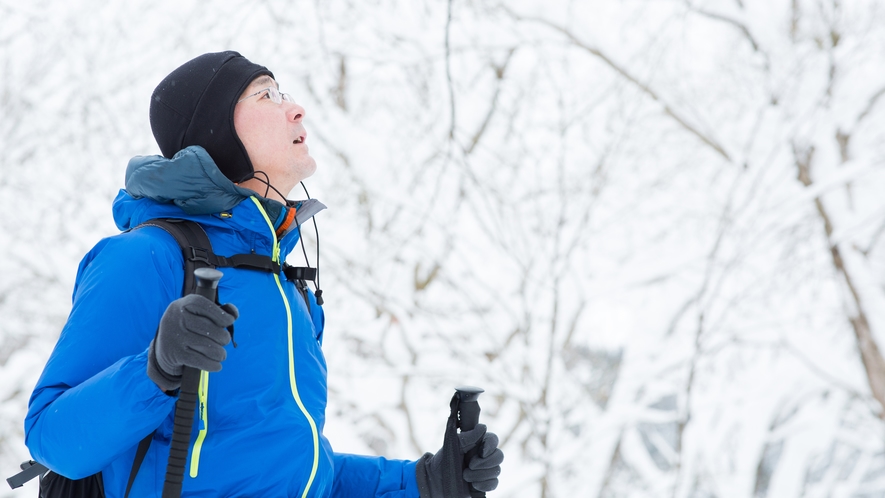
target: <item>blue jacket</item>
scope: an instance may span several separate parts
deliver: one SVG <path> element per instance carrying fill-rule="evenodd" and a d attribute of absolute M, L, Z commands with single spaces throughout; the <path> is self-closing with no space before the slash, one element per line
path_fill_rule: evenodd
<path fill-rule="evenodd" d="M 218 291 L 220 301 L 234 303 L 240 312 L 233 335 L 238 347 L 228 346 L 228 355 L 220 372 L 202 375 L 198 412 L 183 487 L 183 496 L 340 497 L 418 498 L 414 462 L 334 453 L 323 433 L 327 396 L 326 365 L 322 349 L 324 316 L 313 295 L 309 293 L 310 308 L 292 283 L 282 275 L 245 269 L 224 268 Z M 146 375 L 147 350 L 167 304 L 181 296 L 184 269 L 181 251 L 173 238 L 158 228 L 145 227 L 101 240 L 81 261 L 74 290 L 72 311 L 31 397 L 25 425 L 26 442 L 34 459 L 60 474 L 75 479 L 101 471 L 108 498 L 123 496 L 139 440 L 153 432 L 152 443 L 133 487 L 132 497 L 160 496 L 171 439 L 175 398 L 161 391 Z M 277 239 L 275 232 L 290 209 L 237 186 L 224 178 L 203 148 L 189 147 L 170 160 L 157 156 L 133 158 L 127 170 L 126 187 L 114 201 L 114 219 L 122 231 L 156 217 L 186 218 L 199 222 L 207 231 L 216 254 L 227 256 L 253 252 L 284 260 L 297 243 L 298 231 L 291 228 Z"/>

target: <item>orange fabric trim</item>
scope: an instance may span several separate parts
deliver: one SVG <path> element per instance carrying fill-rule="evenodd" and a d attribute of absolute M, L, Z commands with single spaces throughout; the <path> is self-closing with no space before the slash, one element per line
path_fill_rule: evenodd
<path fill-rule="evenodd" d="M 281 224 L 276 230 L 276 234 L 278 238 L 282 237 L 282 236 L 291 225 L 295 219 L 296 215 L 296 207 L 289 207 L 285 218 Z"/>

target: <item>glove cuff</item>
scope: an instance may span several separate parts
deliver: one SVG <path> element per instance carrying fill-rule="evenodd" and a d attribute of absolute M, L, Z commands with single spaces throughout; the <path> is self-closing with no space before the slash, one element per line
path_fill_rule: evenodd
<path fill-rule="evenodd" d="M 433 494 L 429 475 L 428 474 L 428 469 L 430 458 L 434 455 L 429 452 L 423 455 L 418 461 L 416 467 L 416 479 L 420 498 L 436 498 Z"/>
<path fill-rule="evenodd" d="M 147 375 L 160 389 L 170 395 L 175 391 L 179 389 L 181 385 L 182 377 L 169 375 L 160 367 L 155 354 L 155 340 L 152 340 L 148 349 L 147 368 Z"/>

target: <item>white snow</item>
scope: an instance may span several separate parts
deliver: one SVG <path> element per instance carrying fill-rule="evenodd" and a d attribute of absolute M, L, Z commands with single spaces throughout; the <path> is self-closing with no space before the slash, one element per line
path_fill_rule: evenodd
<path fill-rule="evenodd" d="M 78 261 L 99 238 L 116 233 L 109 209 L 131 155 L 158 153 L 148 123 L 148 99 L 156 83 L 179 64 L 203 52 L 233 49 L 271 69 L 282 87 L 307 109 L 308 144 L 320 167 L 306 187 L 331 208 L 319 215 L 330 395 L 326 432 L 336 449 L 412 459 L 440 447 L 449 397 L 459 383 L 483 386 L 482 421 L 500 435 L 506 457 L 499 489 L 493 497 L 885 497 L 885 432 L 849 319 L 862 307 L 881 350 L 885 348 L 885 199 L 885 7 L 878 1 L 760 0 L 453 2 L 446 49 L 448 2 L 250 1 L 196 2 L 0 1 L 0 265 L 0 470 L 10 476 L 28 455 L 21 432 L 29 394 L 65 320 Z M 837 244 L 858 299 L 835 267 L 829 246 Z M 810 156 L 810 186 L 800 183 L 797 161 Z M 816 199 L 833 225 L 829 240 Z M 0 490 L 0 497 L 33 494 L 31 490 Z"/>

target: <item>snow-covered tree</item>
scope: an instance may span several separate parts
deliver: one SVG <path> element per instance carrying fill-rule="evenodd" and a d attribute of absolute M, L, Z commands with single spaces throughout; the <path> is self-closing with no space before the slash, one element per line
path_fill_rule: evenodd
<path fill-rule="evenodd" d="M 21 427 L 28 396 L 66 316 L 77 260 L 101 237 L 115 233 L 109 208 L 130 155 L 157 153 L 147 122 L 148 98 L 156 82 L 184 61 L 203 52 L 234 49 L 273 70 L 282 87 L 307 109 L 308 144 L 320 167 L 306 187 L 331 208 L 318 216 L 321 276 L 327 317 L 325 347 L 330 369 L 329 437 L 337 449 L 412 459 L 441 445 L 448 398 L 458 383 L 484 386 L 482 421 L 500 435 L 507 456 L 497 496 L 702 497 L 885 496 L 885 195 L 885 101 L 885 6 L 876 0 L 434 1 L 247 1 L 159 3 L 37 0 L 26 5 L 0 0 L 0 229 L 6 238 L 0 249 L 0 462 L 10 475 L 27 455 Z M 317 240 L 304 229 L 312 264 Z"/>

